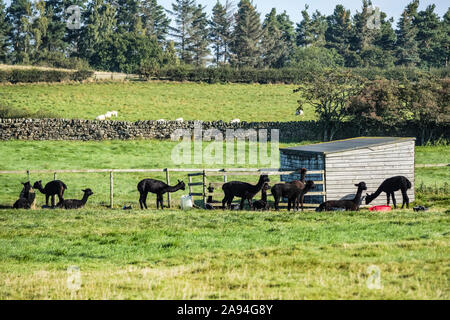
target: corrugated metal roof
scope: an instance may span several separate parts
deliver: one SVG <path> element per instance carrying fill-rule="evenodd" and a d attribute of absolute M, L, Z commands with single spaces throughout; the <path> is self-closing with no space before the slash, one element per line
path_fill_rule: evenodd
<path fill-rule="evenodd" d="M 375 146 L 415 140 L 415 138 L 387 137 L 357 137 L 359 138 L 354 138 L 327 142 L 315 144 L 305 145 L 295 147 L 285 148 L 280 148 L 281 151 L 294 152 L 298 151 L 299 152 L 314 153 L 327 154 L 359 149 L 368 148 Z"/>

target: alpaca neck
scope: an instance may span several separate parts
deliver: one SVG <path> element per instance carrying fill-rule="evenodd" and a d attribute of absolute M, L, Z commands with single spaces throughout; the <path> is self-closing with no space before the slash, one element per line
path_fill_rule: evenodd
<path fill-rule="evenodd" d="M 306 172 L 302 172 L 300 181 L 303 183 L 305 183 Z"/>
<path fill-rule="evenodd" d="M 81 200 L 81 201 L 83 205 L 86 204 L 86 203 L 88 199 L 89 195 L 85 193 L 82 199 Z"/>
<path fill-rule="evenodd" d="M 169 186 L 166 188 L 166 192 L 171 192 L 169 193 L 175 192 L 181 188 L 182 187 L 178 184 L 174 186 Z"/>
<path fill-rule="evenodd" d="M 357 192 L 354 199 L 353 200 L 354 203 L 358 205 L 359 205 L 361 199 L 362 191 L 364 191 L 360 188 L 358 188 Z"/>
<path fill-rule="evenodd" d="M 262 188 L 264 184 L 264 182 L 262 178 L 260 178 L 260 179 L 256 185 L 251 187 L 253 188 L 255 192 L 259 192 Z"/>
<path fill-rule="evenodd" d="M 261 200 L 265 202 L 267 202 L 267 194 L 266 190 L 262 190 L 262 195 Z"/>
<path fill-rule="evenodd" d="M 46 194 L 44 188 L 43 188 L 39 186 L 37 189 L 43 194 Z"/>
<path fill-rule="evenodd" d="M 383 190 L 382 190 L 381 186 L 375 191 L 377 192 L 370 194 L 372 195 L 367 196 L 368 200 L 369 198 L 371 202 L 372 201 L 378 197 Z"/>

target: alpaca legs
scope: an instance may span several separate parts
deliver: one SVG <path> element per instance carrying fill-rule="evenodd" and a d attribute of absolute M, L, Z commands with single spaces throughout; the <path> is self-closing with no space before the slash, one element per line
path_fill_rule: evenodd
<path fill-rule="evenodd" d="M 390 193 L 388 192 L 386 192 L 387 198 L 387 204 L 389 207 L 390 201 Z"/>
<path fill-rule="evenodd" d="M 244 204 L 245 198 L 241 198 L 240 206 L 240 210 L 243 210 L 244 206 Z"/>
<path fill-rule="evenodd" d="M 403 199 L 402 208 L 403 210 L 405 203 L 408 209 L 409 207 L 409 197 L 408 197 L 406 189 L 402 189 L 402 197 Z"/>
<path fill-rule="evenodd" d="M 396 210 L 396 201 L 395 196 L 393 191 L 391 194 L 394 207 Z"/>
<path fill-rule="evenodd" d="M 140 196 L 139 201 L 141 209 L 144 209 L 144 206 L 146 210 L 147 208 L 146 202 L 147 198 L 147 193 L 143 192 L 139 194 L 141 195 Z"/>
<path fill-rule="evenodd" d="M 48 207 L 49 199 L 50 196 L 49 195 L 45 195 L 46 199 L 46 207 Z"/>
<path fill-rule="evenodd" d="M 158 210 L 160 204 L 161 208 L 162 210 L 163 208 L 163 196 L 162 194 L 158 194 L 157 197 L 157 208 Z"/>
<path fill-rule="evenodd" d="M 253 208 L 253 204 L 252 199 L 249 198 L 248 200 L 247 198 L 250 209 L 251 211 Z"/>

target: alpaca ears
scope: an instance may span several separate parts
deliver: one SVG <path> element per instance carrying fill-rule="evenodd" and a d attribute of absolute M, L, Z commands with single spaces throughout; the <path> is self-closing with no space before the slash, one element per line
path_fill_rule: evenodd
<path fill-rule="evenodd" d="M 360 185 L 356 184 L 354 185 L 358 187 Z"/>
<path fill-rule="evenodd" d="M 367 196 L 370 196 L 368 195 L 370 194 L 366 193 Z"/>

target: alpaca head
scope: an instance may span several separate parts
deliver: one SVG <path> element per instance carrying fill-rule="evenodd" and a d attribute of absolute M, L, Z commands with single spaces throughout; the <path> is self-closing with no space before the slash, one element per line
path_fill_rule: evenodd
<path fill-rule="evenodd" d="M 357 184 L 355 184 L 356 188 L 357 186 L 359 190 L 367 190 L 367 188 L 365 182 L 361 182 Z"/>
<path fill-rule="evenodd" d="M 82 190 L 86 196 L 90 196 L 94 194 L 90 188 L 86 188 L 88 189 L 84 189 Z"/>
<path fill-rule="evenodd" d="M 268 176 L 269 175 L 261 175 L 259 181 L 262 183 L 270 182 L 270 180 Z"/>
<path fill-rule="evenodd" d="M 33 188 L 41 190 L 42 188 L 43 190 L 42 181 L 43 180 L 38 180 L 40 181 L 36 181 L 33 185 Z"/>
<path fill-rule="evenodd" d="M 185 190 L 185 183 L 182 181 L 178 180 L 177 186 L 180 188 L 178 189 Z"/>
<path fill-rule="evenodd" d="M 302 168 L 300 171 L 300 174 L 306 174 L 307 170 L 306 168 Z"/>
<path fill-rule="evenodd" d="M 369 195 L 367 192 L 366 195 L 365 199 L 366 205 L 370 204 L 370 203 L 374 198 L 374 196 L 373 195 Z"/>
<path fill-rule="evenodd" d="M 214 187 L 210 184 L 207 189 L 209 193 L 210 191 L 210 193 L 214 192 Z"/>

